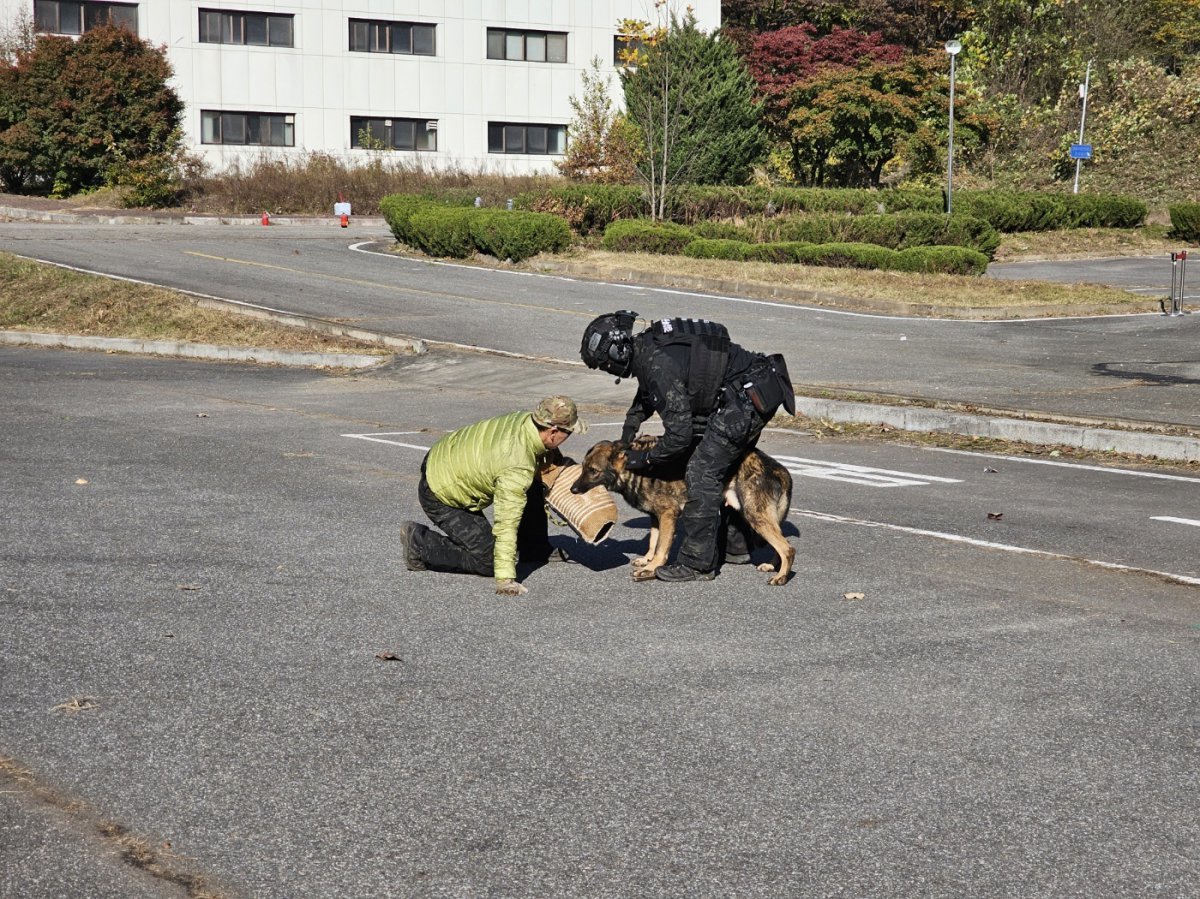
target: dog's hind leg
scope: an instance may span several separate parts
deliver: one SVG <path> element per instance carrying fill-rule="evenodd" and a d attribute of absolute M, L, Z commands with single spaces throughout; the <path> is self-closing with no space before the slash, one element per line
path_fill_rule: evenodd
<path fill-rule="evenodd" d="M 786 518 L 786 509 L 781 517 L 776 517 L 777 509 L 746 509 L 746 519 L 757 534 L 763 538 L 776 554 L 776 566 L 765 562 L 756 567 L 761 571 L 773 571 L 778 572 L 768 580 L 768 584 L 776 586 L 786 584 L 790 576 L 795 558 L 795 550 L 787 540 L 782 531 L 782 523 Z"/>

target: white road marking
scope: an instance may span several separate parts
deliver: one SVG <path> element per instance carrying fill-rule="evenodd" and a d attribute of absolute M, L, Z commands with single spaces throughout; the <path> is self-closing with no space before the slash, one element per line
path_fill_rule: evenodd
<path fill-rule="evenodd" d="M 1200 485 L 1200 478 L 1148 471 L 1132 470 L 1019 456 L 986 453 L 937 447 L 923 447 L 928 451 L 965 455 L 1004 461 L 1072 468 L 1103 473 L 1119 474 L 1147 478 L 1180 481 Z"/>
<path fill-rule="evenodd" d="M 1076 562 L 1105 569 L 1152 575 L 1186 585 L 1200 586 L 1200 578 L 1075 556 L 973 538 L 949 533 L 842 516 L 810 510 L 792 508 L 788 512 L 812 519 L 871 528 L 887 529 L 917 536 L 922 536 L 977 547 L 1051 559 Z"/>
<path fill-rule="evenodd" d="M 1170 516 L 1152 516 L 1150 520 L 1188 525 L 1198 527 L 1200 527 L 1200 520 L 1189 519 Z"/>
<path fill-rule="evenodd" d="M 343 437 L 358 439 L 425 451 L 430 450 L 429 446 L 420 445 L 388 439 L 385 438 L 396 436 L 403 436 L 424 433 L 420 431 L 405 431 L 401 432 L 386 432 L 367 434 L 342 434 Z"/>
<path fill-rule="evenodd" d="M 805 477 L 838 481 L 873 487 L 923 486 L 932 483 L 961 483 L 961 479 L 956 479 L 897 471 L 776 454 L 774 458 L 794 474 Z"/>
<path fill-rule="evenodd" d="M 934 482 L 941 483 L 961 483 L 962 480 L 929 475 L 925 475 L 791 456 L 775 455 L 774 458 L 795 475 L 875 487 L 924 486 Z M 424 433 L 419 431 L 383 432 L 365 434 L 344 434 L 340 436 L 426 451 L 430 447 L 396 440 L 388 438 Z M 605 427 L 610 423 L 596 423 L 590 427 Z"/>

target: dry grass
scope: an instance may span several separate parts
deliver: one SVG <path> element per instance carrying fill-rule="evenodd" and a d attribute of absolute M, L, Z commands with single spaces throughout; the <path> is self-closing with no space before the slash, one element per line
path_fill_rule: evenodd
<path fill-rule="evenodd" d="M 216 176 L 204 178 L 189 186 L 189 207 L 196 212 L 223 215 L 258 214 L 264 210 L 286 215 L 328 215 L 340 192 L 352 204 L 355 215 L 380 215 L 379 202 L 387 194 L 398 193 L 442 195 L 456 190 L 482 197 L 488 206 L 499 206 L 520 192 L 562 182 L 557 176 L 541 175 L 518 176 L 459 170 L 428 170 L 420 165 L 389 160 L 385 154 L 373 154 L 360 165 L 352 166 L 325 154 L 313 153 L 297 158 L 283 158 L 266 153 L 246 165 L 233 165 Z"/>
<path fill-rule="evenodd" d="M 526 264 L 530 269 L 565 270 L 594 277 L 662 284 L 686 289 L 701 287 L 700 281 L 725 283 L 715 289 L 735 289 L 750 296 L 768 296 L 783 302 L 868 308 L 873 305 L 883 311 L 915 314 L 974 314 L 991 309 L 996 313 L 1051 315 L 1057 313 L 1156 311 L 1156 302 L 1115 288 L 1096 285 L 1065 285 L 1036 281 L 1006 281 L 964 276 L 914 274 L 749 262 L 737 262 L 642 254 L 613 253 L 599 250 L 581 250 L 552 259 L 539 257 Z"/>
<path fill-rule="evenodd" d="M 52 332 L 77 335 L 190 341 L 244 347 L 264 347 L 303 352 L 389 354 L 390 350 L 373 344 L 318 334 L 309 330 L 250 319 L 230 312 L 200 308 L 187 296 L 167 289 L 82 274 L 0 253 L 0 329 Z"/>
<path fill-rule="evenodd" d="M 1004 235 L 1003 241 L 996 254 L 996 262 L 1044 259 L 1096 258 L 1160 254 L 1167 258 L 1171 252 L 1188 248 L 1186 242 L 1167 238 L 1169 225 L 1157 223 L 1138 229 L 1107 229 L 1087 228 L 1045 232 L 1021 232 Z"/>

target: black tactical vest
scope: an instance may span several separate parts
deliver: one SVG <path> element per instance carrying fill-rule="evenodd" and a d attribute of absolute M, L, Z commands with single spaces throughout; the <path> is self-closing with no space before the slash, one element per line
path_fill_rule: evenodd
<path fill-rule="evenodd" d="M 689 352 L 687 386 L 693 414 L 703 416 L 711 412 L 715 406 L 727 366 L 731 342 L 727 329 L 721 324 L 704 320 L 684 319 L 661 319 L 654 322 L 650 329 L 656 346 L 688 346 Z"/>

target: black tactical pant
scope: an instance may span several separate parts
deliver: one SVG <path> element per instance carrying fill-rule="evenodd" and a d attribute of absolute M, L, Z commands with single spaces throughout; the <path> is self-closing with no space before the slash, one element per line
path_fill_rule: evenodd
<path fill-rule="evenodd" d="M 491 521 L 482 513 L 449 506 L 441 501 L 428 485 L 423 461 L 421 478 L 418 488 L 418 498 L 424 512 L 443 534 L 421 525 L 414 529 L 412 539 L 414 548 L 427 569 L 435 571 L 493 576 L 495 543 Z M 540 479 L 536 477 L 528 492 L 517 536 L 518 559 L 523 562 L 542 562 L 549 558 L 552 548 L 548 538 L 548 523 L 544 502 L 544 489 Z"/>
<path fill-rule="evenodd" d="M 765 423 L 746 398 L 739 392 L 726 387 L 723 392 L 724 404 L 710 415 L 705 433 L 688 461 L 685 479 L 688 489 L 688 497 L 680 521 L 683 536 L 677 561 L 697 570 L 708 571 L 715 569 L 718 561 L 718 536 L 722 526 L 725 484 L 745 453 L 756 445 Z M 726 553 L 735 554 L 750 552 L 752 535 L 740 514 L 732 513 L 728 516 Z"/>

